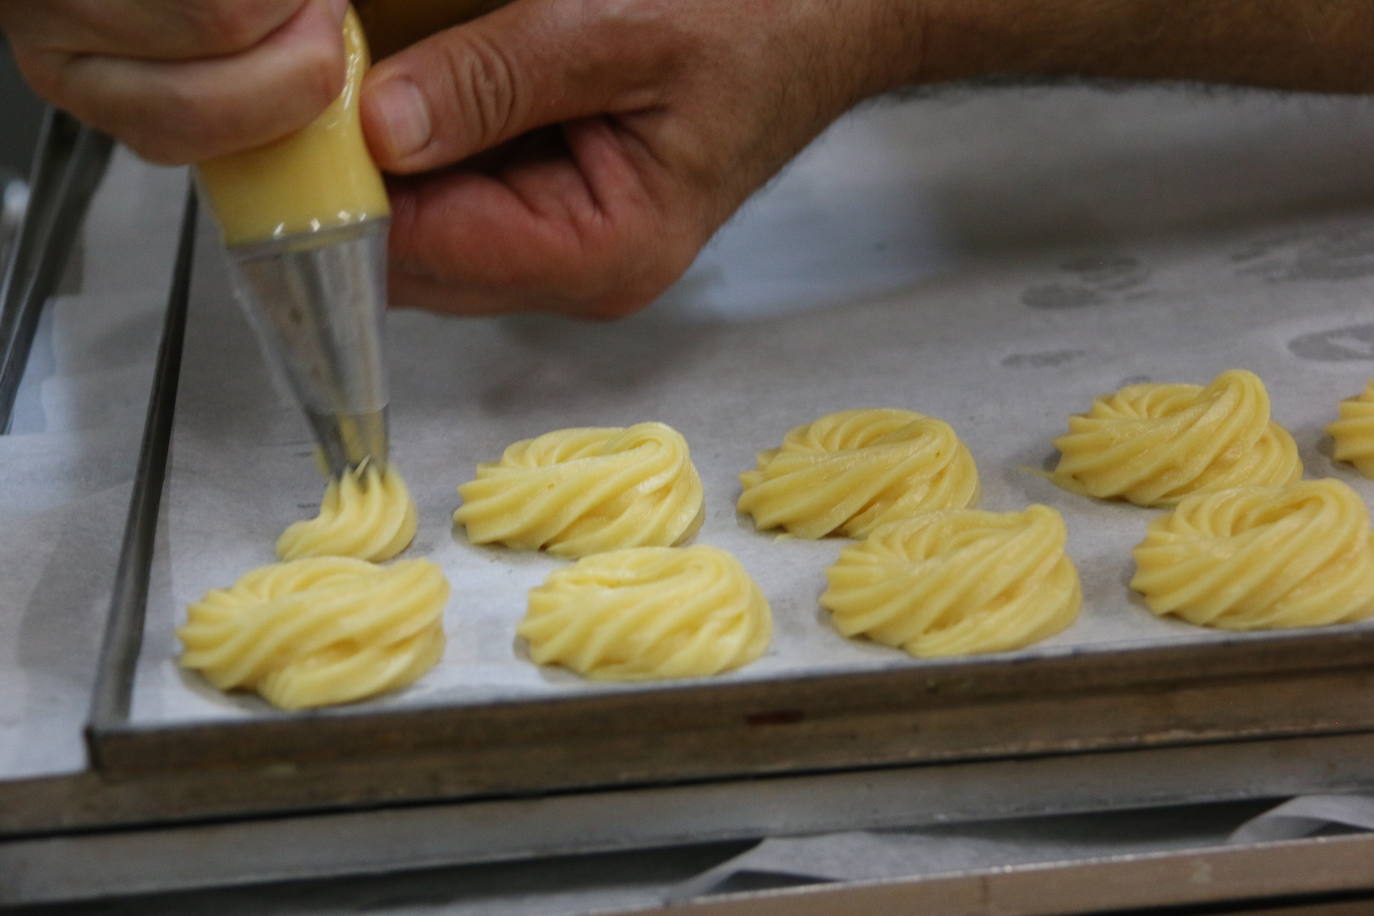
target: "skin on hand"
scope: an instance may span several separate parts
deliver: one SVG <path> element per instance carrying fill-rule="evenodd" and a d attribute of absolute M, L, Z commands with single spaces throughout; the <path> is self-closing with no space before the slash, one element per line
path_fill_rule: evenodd
<path fill-rule="evenodd" d="M 343 87 L 344 61 L 341 28 L 348 0 L 0 0 L 0 30 L 6 34 L 20 68 L 37 93 L 88 123 L 115 136 L 148 160 L 165 164 L 185 164 L 260 145 L 305 126 L 334 100 Z"/>
<path fill-rule="evenodd" d="M 686 270 L 707 240 L 740 204 L 841 113 L 863 98 L 905 82 L 889 62 L 909 60 L 919 43 L 918 5 L 907 0 L 520 0 L 428 39 L 374 66 L 365 89 L 362 115 L 374 156 L 393 180 L 392 303 L 467 314 L 539 310 L 589 317 L 618 317 L 646 305 Z"/>
<path fill-rule="evenodd" d="M 425 41 L 383 62 L 371 75 L 362 110 L 373 152 L 385 170 L 405 177 L 394 182 L 393 302 L 462 313 L 540 309 L 593 317 L 622 316 L 648 303 L 687 268 L 701 247 L 740 204 L 847 107 L 870 95 L 898 87 L 979 77 L 1067 75 L 1128 79 L 1193 80 L 1339 92 L 1374 90 L 1374 0 L 783 0 L 517 0 L 506 7 Z"/>
<path fill-rule="evenodd" d="M 428 39 L 381 62 L 370 75 L 361 107 L 372 152 L 394 179 L 393 302 L 461 313 L 545 310 L 591 317 L 624 315 L 648 303 L 680 275 L 734 210 L 838 115 L 870 95 L 903 86 L 987 76 L 1061 75 L 1209 81 L 1335 92 L 1374 92 L 1374 0 L 580 0 L 515 0 L 509 5 Z M 340 27 L 347 0 L 0 0 L 0 23 L 24 72 L 41 94 L 158 163 L 190 162 L 256 146 L 305 126 L 337 96 L 344 78 Z"/>

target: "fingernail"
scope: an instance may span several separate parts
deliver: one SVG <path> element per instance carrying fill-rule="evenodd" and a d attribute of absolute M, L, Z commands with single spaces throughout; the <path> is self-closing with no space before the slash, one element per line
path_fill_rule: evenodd
<path fill-rule="evenodd" d="M 350 5 L 350 0 L 329 0 L 329 9 L 333 19 L 341 23 L 345 17 Z"/>
<path fill-rule="evenodd" d="M 408 78 L 396 77 L 374 87 L 370 93 L 374 113 L 380 117 L 383 135 L 380 139 L 393 159 L 398 160 L 407 158 L 423 150 L 432 140 L 432 126 L 428 106 L 417 85 Z"/>

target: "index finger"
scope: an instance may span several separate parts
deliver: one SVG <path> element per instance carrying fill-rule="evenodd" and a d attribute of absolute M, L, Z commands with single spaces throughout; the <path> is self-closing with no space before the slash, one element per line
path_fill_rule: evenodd
<path fill-rule="evenodd" d="M 0 19 L 14 36 L 37 50 L 75 55 L 96 55 L 152 60 L 188 60 L 232 55 L 253 48 L 293 19 L 310 0 L 41 0 L 4 0 L 0 5 Z M 347 0 L 331 0 L 341 24 Z"/>

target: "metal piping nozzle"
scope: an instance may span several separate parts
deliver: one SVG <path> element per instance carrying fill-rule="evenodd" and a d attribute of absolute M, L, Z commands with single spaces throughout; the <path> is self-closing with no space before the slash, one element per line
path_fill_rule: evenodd
<path fill-rule="evenodd" d="M 388 219 L 371 219 L 353 225 L 227 249 L 238 291 L 263 340 L 268 357 L 286 381 L 306 413 L 330 472 L 337 476 L 368 461 L 383 470 L 388 462 L 387 385 L 384 353 L 383 324 L 386 301 L 386 254 Z"/>

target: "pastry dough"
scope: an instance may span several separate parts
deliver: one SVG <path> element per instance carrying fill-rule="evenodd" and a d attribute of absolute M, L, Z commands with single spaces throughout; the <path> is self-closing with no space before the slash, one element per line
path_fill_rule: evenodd
<path fill-rule="evenodd" d="M 251 688 L 280 708 L 293 709 L 349 702 L 411 684 L 436 664 L 444 649 L 443 614 L 450 587 L 437 565 L 425 560 L 410 560 L 383 567 L 351 558 L 330 557 L 307 559 L 264 567 L 246 574 L 229 589 L 212 591 L 188 609 L 188 622 L 177 632 L 185 647 L 181 666 L 198 670 L 218 689 Z"/>
<path fill-rule="evenodd" d="M 688 540 L 700 527 L 704 513 L 703 489 L 684 437 L 663 423 L 643 423 L 627 428 L 576 428 L 557 431 L 509 445 L 499 462 L 478 465 L 476 479 L 457 488 L 464 502 L 454 515 L 455 524 L 465 525 L 469 539 L 476 544 L 500 543 L 516 549 L 543 550 L 562 557 L 579 557 L 606 551 L 641 546 L 672 546 Z"/>
<path fill-rule="evenodd" d="M 903 649 L 915 656 L 946 656 L 999 651 L 1023 647 L 1064 630 L 1076 619 L 1082 603 L 1078 573 L 1065 551 L 1066 527 L 1058 512 L 1036 504 L 1019 513 L 958 510 L 935 512 L 882 526 L 863 541 L 842 551 L 839 561 L 827 571 L 829 587 L 819 601 L 832 613 L 834 626 L 847 637 L 863 635 L 878 642 Z"/>
<path fill-rule="evenodd" d="M 221 224 L 225 244 L 232 247 L 347 227 L 371 219 L 384 219 L 391 214 L 384 181 L 370 154 L 361 121 L 362 87 L 372 59 L 360 20 L 351 10 L 344 19 L 345 86 L 333 104 L 303 129 L 268 144 L 207 161 L 199 166 L 200 183 Z"/>
<path fill-rule="evenodd" d="M 1147 606 L 1158 615 L 1174 614 L 1193 624 L 1236 630 L 1309 626 L 1355 621 L 1374 615 L 1374 555 L 1367 508 L 1355 491 L 1335 480 L 1303 481 L 1284 488 L 1247 487 L 1187 497 L 1171 513 L 1151 523 L 1145 540 L 1133 551 L 1138 570 L 1130 586 L 1144 595 Z"/>
<path fill-rule="evenodd" d="M 389 560 L 400 554 L 413 540 L 417 525 L 416 507 L 400 474 L 391 466 L 382 474 L 371 464 L 352 470 L 328 483 L 318 518 L 291 524 L 279 538 L 276 547 L 278 559 L 287 561 L 309 557 L 340 556 L 378 562 Z"/>
<path fill-rule="evenodd" d="M 972 456 L 947 423 L 915 412 L 896 409 L 852 409 L 831 414 L 788 432 L 779 448 L 758 453 L 758 467 L 741 475 L 743 489 L 737 509 L 752 516 L 760 529 L 782 528 L 798 538 L 817 539 L 834 533 L 859 539 L 886 522 L 934 510 L 969 507 L 980 493 L 977 472 Z"/>
<path fill-rule="evenodd" d="M 1326 429 L 1333 438 L 1334 446 L 1333 457 L 1337 460 L 1350 462 L 1366 477 L 1374 478 L 1374 380 L 1370 380 L 1360 396 L 1340 402 L 1339 418 Z"/>
<path fill-rule="evenodd" d="M 1066 487 L 1100 498 L 1121 498 L 1141 506 L 1171 505 L 1188 494 L 1248 485 L 1281 486 L 1299 479 L 1303 469 L 1290 433 L 1270 419 L 1270 401 L 1262 381 L 1250 371 L 1232 370 L 1219 374 L 1207 387 L 1189 384 L 1141 384 L 1125 387 L 1112 395 L 1097 399 L 1088 414 L 1070 417 L 1068 434 L 1054 440 L 1062 455 L 1053 476 Z"/>
<path fill-rule="evenodd" d="M 531 658 L 538 664 L 560 664 L 592 679 L 621 681 L 704 676 L 740 667 L 758 659 L 768 647 L 772 628 L 771 610 L 757 586 L 734 557 L 718 549 L 701 545 L 684 548 L 649 547 L 616 551 L 587 558 L 551 574 L 543 585 L 529 592 L 528 613 L 517 632 L 528 641 Z"/>

